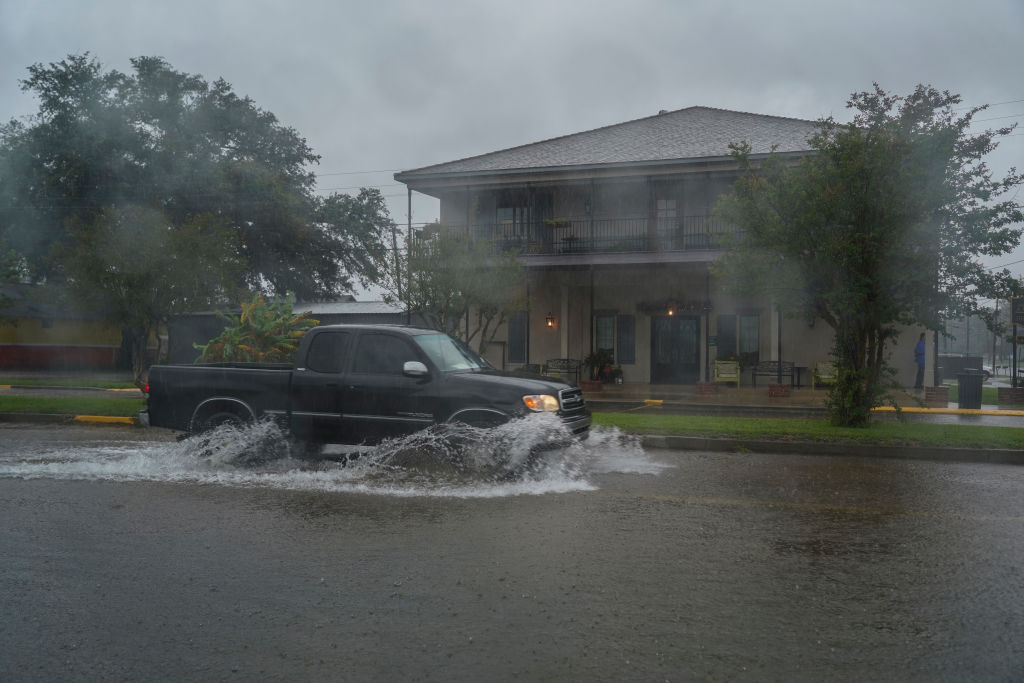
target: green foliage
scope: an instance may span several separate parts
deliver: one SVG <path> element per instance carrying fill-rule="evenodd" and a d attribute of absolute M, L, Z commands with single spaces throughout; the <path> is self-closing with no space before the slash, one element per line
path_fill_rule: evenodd
<path fill-rule="evenodd" d="M 319 322 L 308 312 L 295 315 L 292 310 L 292 304 L 286 299 L 268 303 L 261 295 L 256 295 L 251 302 L 242 305 L 241 313 L 237 318 L 227 315 L 221 316 L 231 325 L 219 335 L 205 345 L 193 345 L 202 352 L 196 362 L 290 362 L 302 336 Z"/>
<path fill-rule="evenodd" d="M 613 367 L 612 369 L 613 357 L 611 351 L 599 349 L 583 357 L 582 363 L 583 367 L 589 370 L 590 379 L 594 381 L 602 380 L 607 382 L 613 380 Z"/>
<path fill-rule="evenodd" d="M 135 417 L 146 407 L 145 399 L 71 397 L 33 397 L 0 395 L 0 413 L 22 413 Z"/>
<path fill-rule="evenodd" d="M 957 115 L 958 96 L 921 85 L 907 97 L 890 96 L 876 86 L 874 91 L 852 94 L 849 104 L 857 113 L 849 125 L 824 118 L 809 143 L 814 152 L 796 160 L 774 155 L 756 166 L 745 143 L 734 146 L 735 156 L 746 172 L 719 206 L 720 216 L 742 228 L 714 270 L 735 293 L 768 293 L 784 312 L 793 317 L 824 320 L 835 331 L 833 355 L 841 378 L 833 389 L 829 408 L 836 424 L 862 425 L 885 394 L 887 351 L 900 326 L 914 325 L 942 330 L 945 320 L 980 310 L 980 298 L 1005 298 L 1022 287 L 1008 272 L 990 273 L 978 257 L 1006 254 L 1020 241 L 1021 206 L 1006 195 L 1023 180 L 1014 170 L 1001 180 L 993 180 L 982 158 L 994 148 L 996 136 L 1008 134 L 1013 127 L 968 136 L 967 129 L 979 107 Z"/>
<path fill-rule="evenodd" d="M 110 320 L 132 330 L 136 367 L 146 365 L 145 342 L 157 324 L 176 312 L 229 301 L 239 291 L 295 292 L 305 301 L 333 296 L 352 288 L 352 279 L 369 277 L 391 223 L 378 190 L 362 190 L 357 198 L 337 195 L 323 199 L 315 194 L 316 177 L 309 167 L 319 160 L 301 136 L 248 98 L 238 96 L 224 79 L 210 83 L 197 75 L 178 72 L 159 57 L 132 58 L 132 72 L 107 71 L 87 54 L 29 67 L 21 88 L 39 99 L 37 115 L 0 125 L 0 241 L 19 255 L 27 276 L 74 292 L 87 303 L 101 303 Z"/>
<path fill-rule="evenodd" d="M 390 223 L 377 190 L 364 190 L 356 199 L 336 195 L 323 200 L 315 195 L 316 176 L 307 168 L 320 159 L 294 129 L 283 126 L 272 113 L 259 109 L 251 99 L 237 96 L 224 79 L 209 83 L 199 76 L 178 72 L 159 57 L 132 58 L 132 73 L 109 72 L 87 55 L 72 55 L 57 63 L 32 65 L 21 87 L 39 98 L 39 113 L 26 122 L 14 120 L 0 127 L 0 230 L 27 259 L 35 276 L 51 278 L 63 272 L 53 246 L 72 243 L 68 222 L 88 225 L 99 212 L 132 204 L 162 213 L 173 229 L 200 215 L 214 215 L 234 236 L 235 259 L 243 268 L 232 273 L 237 287 L 277 292 L 294 291 L 303 299 L 334 295 L 351 287 L 350 276 L 362 277 Z"/>
<path fill-rule="evenodd" d="M 439 225 L 427 227 L 422 238 L 414 239 L 405 254 L 389 253 L 381 271 L 386 300 L 401 304 L 436 328 L 458 337 L 482 353 L 511 314 L 526 308 L 526 272 L 513 254 L 492 254 L 488 242 L 470 240 L 463 235 L 448 232 Z"/>
<path fill-rule="evenodd" d="M 173 228 L 165 213 L 137 206 L 124 205 L 99 211 L 87 224 L 70 218 L 66 241 L 56 246 L 54 252 L 60 260 L 73 296 L 92 310 L 102 312 L 107 319 L 130 331 L 133 375 L 139 387 L 148 364 L 147 349 L 150 336 L 173 315 L 190 310 L 203 309 L 234 294 L 233 277 L 242 267 L 236 256 L 234 236 L 218 219 L 210 215 L 198 215 L 186 219 Z"/>

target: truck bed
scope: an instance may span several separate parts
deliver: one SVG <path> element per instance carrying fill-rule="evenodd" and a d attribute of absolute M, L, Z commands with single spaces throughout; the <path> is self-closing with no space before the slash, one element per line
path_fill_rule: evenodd
<path fill-rule="evenodd" d="M 149 374 L 149 420 L 152 425 L 184 431 L 190 430 L 190 422 L 200 404 L 223 397 L 229 397 L 242 400 L 255 411 L 254 418 L 259 419 L 268 414 L 285 414 L 288 410 L 288 397 L 292 372 L 290 364 L 228 363 L 192 365 L 160 365 L 151 367 Z"/>

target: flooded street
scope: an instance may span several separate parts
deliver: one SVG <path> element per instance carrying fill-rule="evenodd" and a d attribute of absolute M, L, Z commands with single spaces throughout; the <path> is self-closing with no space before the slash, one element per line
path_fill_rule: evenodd
<path fill-rule="evenodd" d="M 541 424 L 479 444 L 448 446 L 451 435 L 432 435 L 364 454 L 350 465 L 295 460 L 279 436 L 257 429 L 211 441 L 177 441 L 154 430 L 2 425 L 0 468 L 0 680 L 806 680 L 995 681 L 1024 679 L 1024 467 L 850 458 L 642 450 L 637 440 L 599 429 L 583 447 L 535 449 L 551 437 Z"/>

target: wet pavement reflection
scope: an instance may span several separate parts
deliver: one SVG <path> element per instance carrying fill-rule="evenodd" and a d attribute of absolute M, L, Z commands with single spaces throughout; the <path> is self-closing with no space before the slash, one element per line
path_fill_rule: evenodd
<path fill-rule="evenodd" d="M 21 455 L 0 454 L 0 548 L 2 680 L 87 678 L 490 680 L 1022 680 L 1024 664 L 1024 467 L 844 457 L 648 451 L 606 433 L 571 458 L 572 469 L 559 471 L 560 488 L 536 473 L 510 481 L 465 482 L 402 474 L 395 485 L 323 470 L 290 474 L 280 463 L 242 466 L 233 478 L 228 464 L 207 478 L 177 476 L 172 445 L 115 440 L 103 445 L 64 441 L 58 464 L 51 434 L 5 429 Z M 161 449 L 168 477 L 155 476 L 146 454 Z"/>

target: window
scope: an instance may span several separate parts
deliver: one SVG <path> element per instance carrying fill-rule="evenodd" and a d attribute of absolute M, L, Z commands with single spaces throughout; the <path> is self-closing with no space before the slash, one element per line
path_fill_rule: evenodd
<path fill-rule="evenodd" d="M 615 316 L 608 314 L 600 314 L 595 317 L 595 348 L 599 351 L 605 351 L 611 354 L 614 364 L 615 352 L 615 339 L 614 335 L 615 325 Z"/>
<path fill-rule="evenodd" d="M 677 199 L 656 199 L 656 216 L 660 225 L 674 225 L 675 220 L 678 216 L 677 209 Z"/>
<path fill-rule="evenodd" d="M 509 362 L 526 362 L 526 311 L 520 310 L 513 313 L 509 318 L 509 343 L 508 348 L 509 358 Z"/>
<path fill-rule="evenodd" d="M 610 353 L 614 364 L 632 364 L 636 363 L 635 338 L 635 316 L 626 314 L 618 315 L 612 312 L 598 313 L 594 317 L 594 332 L 595 350 Z"/>
<path fill-rule="evenodd" d="M 308 370 L 324 373 L 337 373 L 342 372 L 348 338 L 348 332 L 322 332 L 312 339 L 307 355 L 306 366 Z"/>
<path fill-rule="evenodd" d="M 489 363 L 478 355 L 462 342 L 444 334 L 415 335 L 414 341 L 426 354 L 437 368 L 442 372 L 450 372 L 485 369 L 490 367 Z"/>
<path fill-rule="evenodd" d="M 496 222 L 500 225 L 508 227 L 511 226 L 525 226 L 529 224 L 529 218 L 530 212 L 528 207 L 522 206 L 498 206 L 496 216 Z"/>
<path fill-rule="evenodd" d="M 353 372 L 367 374 L 391 374 L 402 375 L 405 362 L 419 360 L 413 348 L 404 340 L 395 336 L 380 334 L 365 334 L 360 337 L 353 364 Z"/>
<path fill-rule="evenodd" d="M 740 357 L 749 363 L 757 363 L 759 356 L 759 315 L 739 315 L 739 351 Z"/>
<path fill-rule="evenodd" d="M 636 362 L 635 345 L 635 315 L 624 314 L 616 316 L 616 343 L 617 355 L 619 364 L 633 364 Z"/>
<path fill-rule="evenodd" d="M 738 315 L 731 314 L 717 316 L 717 359 L 725 359 L 735 355 L 745 364 L 757 363 L 759 357 L 759 334 L 760 318 L 758 314 L 744 314 Z"/>
<path fill-rule="evenodd" d="M 723 360 L 738 353 L 736 327 L 736 315 L 719 315 L 717 318 L 717 355 L 718 359 Z"/>
<path fill-rule="evenodd" d="M 523 364 L 527 362 L 527 315 L 526 311 L 520 311 L 511 315 L 509 320 L 508 335 L 508 344 L 507 348 L 508 362 L 514 364 Z"/>

